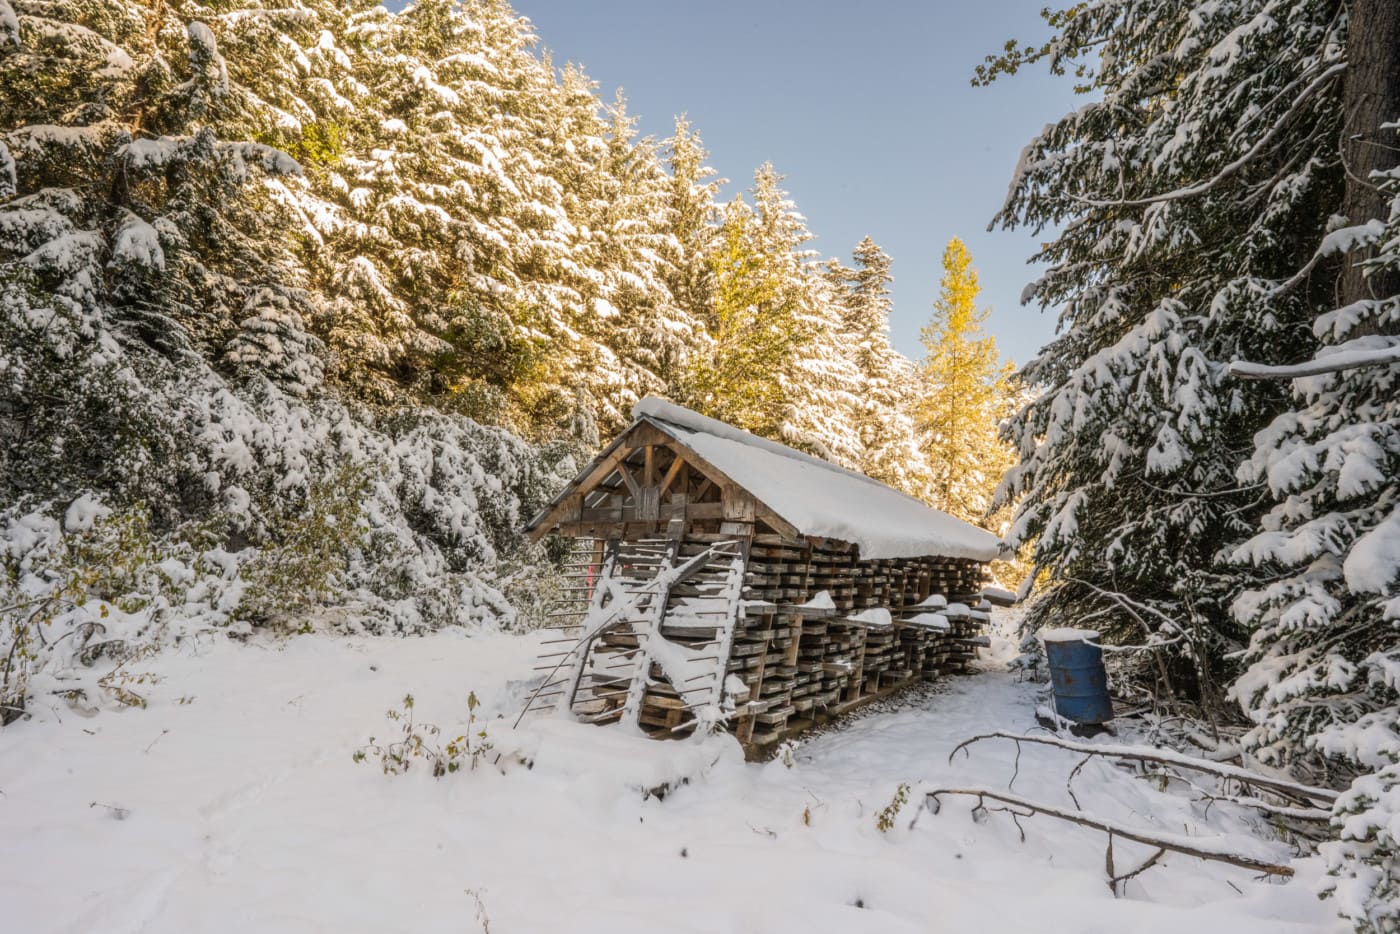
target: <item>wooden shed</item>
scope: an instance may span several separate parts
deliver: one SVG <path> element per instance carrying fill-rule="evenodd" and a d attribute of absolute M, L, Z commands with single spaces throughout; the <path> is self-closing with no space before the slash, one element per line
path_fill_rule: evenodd
<path fill-rule="evenodd" d="M 804 728 L 923 679 L 962 670 L 973 656 L 988 605 L 982 595 L 986 564 L 999 554 L 998 538 L 874 480 L 654 397 L 635 406 L 633 423 L 601 452 L 527 527 L 535 540 L 553 532 L 576 540 L 567 576 L 578 604 L 565 611 L 541 666 L 548 674 L 529 710 L 562 709 L 590 722 L 628 722 L 660 737 L 730 728 L 751 753 Z"/>

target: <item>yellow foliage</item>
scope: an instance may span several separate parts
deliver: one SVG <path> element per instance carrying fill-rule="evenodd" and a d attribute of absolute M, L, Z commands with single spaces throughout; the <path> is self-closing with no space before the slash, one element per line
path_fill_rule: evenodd
<path fill-rule="evenodd" d="M 994 337 L 981 331 L 989 312 L 976 306 L 980 288 L 970 253 L 960 239 L 953 238 L 943 254 L 944 277 L 931 321 L 920 334 L 927 353 L 920 367 L 920 390 L 914 413 L 931 472 L 924 497 L 937 508 L 971 522 L 985 522 L 995 489 L 1005 471 L 1014 463 L 1014 450 L 998 438 L 998 424 L 1011 412 L 1017 400 L 1011 364 L 1001 365 Z"/>

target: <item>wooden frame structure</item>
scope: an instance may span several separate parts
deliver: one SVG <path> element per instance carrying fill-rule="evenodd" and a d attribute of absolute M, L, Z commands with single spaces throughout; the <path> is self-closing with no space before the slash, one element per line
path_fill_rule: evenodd
<path fill-rule="evenodd" d="M 754 485 L 769 489 L 785 470 L 814 475 L 858 511 L 866 494 L 901 496 L 867 479 L 658 401 L 645 409 L 527 527 L 535 540 L 552 533 L 577 540 L 570 571 L 580 603 L 560 627 L 559 659 L 546 683 L 545 708 L 564 708 L 588 720 L 630 722 L 662 737 L 727 725 L 755 755 L 785 736 L 918 681 L 965 669 L 974 654 L 987 606 L 980 592 L 995 538 L 974 528 L 977 554 L 911 554 L 865 559 L 858 544 L 798 524 L 755 494 Z M 697 441 L 717 434 L 729 457 L 725 465 L 716 464 Z M 925 511 L 945 525 L 957 521 L 910 500 L 910 511 Z M 752 464 L 743 456 L 750 445 L 757 451 Z"/>
<path fill-rule="evenodd" d="M 665 534 L 674 520 L 682 523 L 688 532 L 749 536 L 761 532 L 778 535 L 794 541 L 802 539 L 801 532 L 746 491 L 743 486 L 664 430 L 657 421 L 644 416 L 606 447 L 527 529 L 535 541 L 550 531 L 569 537 L 614 541 Z"/>

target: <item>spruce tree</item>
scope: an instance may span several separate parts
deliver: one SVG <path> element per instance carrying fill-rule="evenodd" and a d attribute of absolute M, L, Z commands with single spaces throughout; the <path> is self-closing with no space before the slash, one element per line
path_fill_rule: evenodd
<path fill-rule="evenodd" d="M 211 497 L 178 450 L 187 431 L 178 381 L 198 356 L 252 355 L 251 344 L 238 345 L 251 310 L 278 308 L 280 377 L 301 386 L 315 385 L 320 369 L 317 342 L 304 331 L 304 318 L 315 314 L 315 300 L 300 288 L 300 270 L 290 254 L 286 214 L 257 185 L 295 175 L 300 167 L 282 152 L 243 137 L 255 128 L 256 93 L 237 82 L 209 25 L 171 10 L 77 3 L 18 5 L 19 34 L 0 53 L 0 112 L 21 121 L 6 133 L 13 154 L 8 196 L 0 205 L 0 279 L 6 292 L 3 406 L 22 422 L 25 451 L 15 451 L 5 479 L 9 503 L 28 497 L 72 495 L 83 482 L 147 504 L 164 523 Z M 264 42 L 243 50 L 250 69 L 284 54 L 274 42 Z M 77 25 L 86 19 L 101 24 L 101 31 Z"/>
<path fill-rule="evenodd" d="M 1253 722 L 1244 744 L 1263 761 L 1321 772 L 1350 784 L 1333 811 L 1338 840 L 1324 847 L 1340 912 L 1363 931 L 1400 931 L 1400 839 L 1395 826 L 1400 816 L 1400 612 L 1400 291 L 1350 303 L 1319 316 L 1313 330 L 1321 346 L 1315 363 L 1338 370 L 1292 380 L 1296 405 L 1256 436 L 1254 455 L 1240 468 L 1240 482 L 1265 488 L 1278 501 L 1261 521 L 1261 530 L 1231 554 L 1238 564 L 1269 572 L 1267 579 L 1241 594 L 1233 606 L 1240 621 L 1252 628 L 1243 671 L 1231 691 Z M 1400 270 L 1400 173 L 1393 168 L 1376 179 L 1392 197 L 1386 216 L 1346 230 L 1375 234 L 1353 241 L 1368 280 L 1379 283 Z"/>
<path fill-rule="evenodd" d="M 714 342 L 712 359 L 696 361 L 691 381 L 697 402 L 707 413 L 759 434 L 781 440 L 847 466 L 859 463 L 860 443 L 854 420 L 859 377 L 841 342 L 840 296 L 814 263 L 805 222 L 779 185 L 781 178 L 768 163 L 755 172 L 752 208 L 738 197 L 725 207 L 718 245 L 710 260 L 716 283 L 714 308 L 707 323 Z"/>
<path fill-rule="evenodd" d="M 859 384 L 853 416 L 861 453 L 856 467 L 863 473 L 918 497 L 924 493 L 928 482 L 928 467 L 916 434 L 912 413 L 916 389 L 913 366 L 889 344 L 891 260 L 868 235 L 859 243 L 853 253 L 854 267 L 846 267 L 834 261 L 827 262 L 826 275 L 841 297 L 842 332 L 849 357 L 858 372 Z"/>
<path fill-rule="evenodd" d="M 1253 457 L 1240 469 L 1241 480 L 1266 485 L 1276 502 L 1256 535 L 1233 553 L 1237 563 L 1267 569 L 1271 576 L 1240 596 L 1233 609 L 1253 630 L 1244 671 L 1232 691 L 1255 724 L 1245 740 L 1260 757 L 1302 768 L 1322 769 L 1352 782 L 1333 810 L 1337 840 L 1323 846 L 1339 911 L 1361 931 L 1400 931 L 1400 618 L 1400 403 L 1400 147 L 1400 15 L 1393 5 L 1366 0 L 1349 6 L 1341 156 L 1348 170 L 1335 229 L 1321 240 L 1312 259 L 1281 288 L 1289 288 L 1305 276 L 1336 277 L 1338 302 L 1314 320 L 1315 358 L 1298 368 L 1233 367 L 1239 376 L 1292 377 L 1293 406 L 1256 437 Z"/>
<path fill-rule="evenodd" d="M 708 155 L 698 134 L 684 117 L 677 117 L 673 134 L 664 144 L 665 161 L 668 172 L 667 196 L 668 226 L 674 239 L 669 245 L 667 277 L 672 297 L 680 311 L 692 321 L 703 323 L 714 301 L 715 276 L 708 259 L 717 249 L 720 224 L 720 209 L 716 202 L 717 193 L 726 180 L 715 176 L 714 170 L 706 165 Z M 703 331 L 693 336 L 696 342 L 703 340 Z"/>
<path fill-rule="evenodd" d="M 339 571 L 313 588 L 353 607 L 345 625 L 412 629 L 511 613 L 489 580 L 498 557 L 518 548 L 521 519 L 553 484 L 542 466 L 564 452 L 541 456 L 505 432 L 413 405 L 360 406 L 354 398 L 364 385 L 415 386 L 438 376 L 405 371 L 409 355 L 347 361 L 347 326 L 334 273 L 359 267 L 378 277 L 388 295 L 401 288 L 356 249 L 375 237 L 368 221 L 354 244 L 340 234 L 360 221 L 333 198 L 345 166 L 372 129 L 392 138 L 403 130 L 382 113 L 355 107 L 356 68 L 379 67 L 374 38 L 355 34 L 365 17 L 341 4 L 304 4 L 295 10 L 246 4 L 228 14 L 194 6 L 70 3 L 16 3 L 18 30 L 0 45 L 0 113 L 6 123 L 0 165 L 0 493 L 5 523 L 24 519 L 62 533 L 46 516 L 80 497 L 99 501 L 160 538 L 160 547 L 189 558 L 213 547 L 206 592 L 216 619 L 265 622 L 279 601 L 234 609 L 226 592 L 290 549 L 314 550 Z M 38 537 L 35 555 L 9 554 L 1 587 L 47 587 L 42 552 L 62 539 Z M 423 235 L 421 202 L 384 209 L 382 231 L 394 227 L 396 244 Z M 127 627 L 133 641 L 159 629 L 161 616 L 143 615 Z M 316 510 L 340 496 L 333 532 Z M 0 644 L 20 630 L 7 618 L 0 622 Z"/>
<path fill-rule="evenodd" d="M 1048 271 L 1026 290 L 1026 298 L 1060 310 L 1060 334 L 1021 374 L 1043 392 L 1009 422 L 1019 459 L 1001 488 L 1000 503 L 1021 499 L 1010 533 L 1011 544 L 1034 543 L 1034 560 L 1052 579 L 1033 619 L 1087 618 L 1111 640 L 1162 643 L 1154 673 L 1164 696 L 1197 696 L 1219 711 L 1221 660 L 1242 646 L 1246 634 L 1227 609 L 1240 582 L 1219 561 L 1222 549 L 1250 534 L 1264 506 L 1259 490 L 1237 482 L 1233 468 L 1285 400 L 1277 387 L 1228 380 L 1225 366 L 1238 356 L 1274 363 L 1288 358 L 1327 284 L 1313 279 L 1283 293 L 1276 288 L 1308 260 L 1339 192 L 1343 172 L 1335 156 L 1344 22 L 1339 0 L 1299 0 L 1276 6 L 1252 1 L 1227 7 L 1131 0 L 1048 14 L 1057 35 L 1042 47 L 1013 48 L 980 73 L 983 81 L 1042 59 L 1060 74 L 1073 68 L 1096 98 L 1048 128 L 1024 150 L 997 225 L 1062 230 L 1039 254 Z"/>
<path fill-rule="evenodd" d="M 1400 18 L 1391 2 L 1296 2 L 1184 9 L 1150 2 L 1073 9 L 1050 17 L 1061 33 L 1044 47 L 1015 49 L 983 71 L 984 79 L 1045 57 L 1056 71 L 1072 67 L 1105 97 L 1048 131 L 1024 155 L 1002 220 L 1063 224 L 1065 232 L 1047 252 L 1054 270 L 1032 289 L 1038 298 L 1065 303 L 1064 334 L 1029 371 L 1051 391 L 1019 418 L 1022 464 L 1009 487 L 1029 493 L 1021 528 L 1044 533 L 1038 556 L 1061 577 L 1061 595 L 1110 595 L 1164 635 L 1218 657 L 1249 640 L 1231 694 L 1253 723 L 1243 742 L 1250 754 L 1335 783 L 1351 783 L 1333 811 L 1337 839 L 1324 846 L 1338 908 L 1360 931 L 1399 931 L 1396 814 L 1400 812 L 1400 697 L 1395 620 L 1400 557 L 1395 528 L 1397 322 L 1400 318 L 1400 206 L 1393 121 L 1400 115 Z M 1154 527 L 1158 551 L 1178 551 L 1178 560 L 1157 567 L 1179 585 L 1154 589 L 1142 572 Z M 1219 612 L 1233 596 L 1233 619 Z M 1154 432 L 1140 414 L 1160 418 Z"/>

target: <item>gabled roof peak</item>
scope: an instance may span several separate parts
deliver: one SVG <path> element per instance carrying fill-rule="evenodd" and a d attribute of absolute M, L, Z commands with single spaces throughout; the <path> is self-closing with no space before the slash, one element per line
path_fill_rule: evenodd
<path fill-rule="evenodd" d="M 633 408 L 633 418 L 648 421 L 699 456 L 804 535 L 836 539 L 856 544 L 865 559 L 922 557 L 936 555 L 990 561 L 1000 554 L 1000 540 L 994 534 L 933 508 L 915 498 L 868 477 L 655 397 L 646 397 Z"/>

